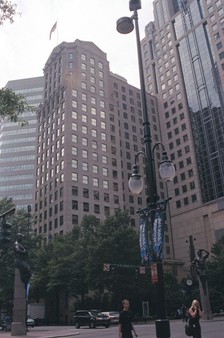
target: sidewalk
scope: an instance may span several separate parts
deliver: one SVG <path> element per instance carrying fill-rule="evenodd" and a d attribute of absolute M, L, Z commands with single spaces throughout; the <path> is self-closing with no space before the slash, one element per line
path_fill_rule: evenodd
<path fill-rule="evenodd" d="M 30 328 L 29 330 L 25 336 L 11 336 L 11 332 L 0 331 L 0 338 L 9 338 L 13 337 L 28 338 L 51 338 L 66 337 L 79 335 L 79 331 L 73 327 L 69 328 L 68 327 L 52 326 L 42 326 L 44 327 L 40 327 Z"/>

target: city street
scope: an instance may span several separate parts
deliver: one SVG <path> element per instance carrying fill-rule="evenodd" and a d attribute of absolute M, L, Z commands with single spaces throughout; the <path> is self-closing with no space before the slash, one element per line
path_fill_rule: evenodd
<path fill-rule="evenodd" d="M 90 329 L 86 327 L 82 327 L 77 330 L 75 327 L 67 326 L 50 326 L 48 327 L 36 327 L 30 330 L 25 337 L 42 338 L 53 338 L 62 337 L 60 338 L 69 337 L 73 338 L 77 337 L 84 338 L 118 338 L 118 326 L 112 326 L 108 329 L 99 327 L 94 329 Z M 219 319 L 215 319 L 210 321 L 201 320 L 202 334 L 202 338 L 210 338 L 219 337 L 223 336 L 224 328 L 224 318 Z M 153 322 L 148 324 L 137 324 L 135 325 L 137 333 L 139 338 L 156 338 L 155 331 L 155 326 Z M 186 337 L 184 330 L 184 323 L 180 320 L 174 320 L 170 322 L 171 334 L 171 338 L 182 338 Z M 6 332 L 0 331 L 0 338 L 7 338 L 11 337 L 10 332 Z M 24 336 L 19 336 L 21 338 Z"/>
<path fill-rule="evenodd" d="M 215 320 L 211 321 L 201 321 L 202 333 L 202 338 L 208 338 L 221 337 L 224 330 L 224 321 L 218 321 Z M 118 327 L 112 327 L 108 329 L 98 328 L 94 330 L 90 330 L 85 328 L 80 328 L 79 330 L 80 334 L 79 337 L 86 338 L 90 337 L 93 338 L 101 338 L 105 337 L 112 338 L 118 338 Z M 156 338 L 154 322 L 149 324 L 136 324 L 135 326 L 138 337 L 147 338 L 145 337 L 152 338 Z M 170 321 L 171 334 L 171 338 L 182 338 L 186 337 L 184 330 L 184 323 L 181 321 Z"/>

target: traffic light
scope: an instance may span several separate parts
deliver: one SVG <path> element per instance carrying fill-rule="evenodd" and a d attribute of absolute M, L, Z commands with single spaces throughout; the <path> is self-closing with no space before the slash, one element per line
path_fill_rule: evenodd
<path fill-rule="evenodd" d="M 6 221 L 5 217 L 3 217 L 1 221 L 0 234 L 0 241 L 3 243 L 8 243 L 11 239 L 11 233 L 10 228 L 11 230 L 11 224 Z"/>
<path fill-rule="evenodd" d="M 6 216 L 14 214 L 15 210 L 15 208 L 11 208 L 11 209 L 7 211 L 0 215 L 0 243 L 8 243 L 11 239 L 11 230 L 10 232 L 11 224 L 6 222 Z"/>
<path fill-rule="evenodd" d="M 141 0 L 130 0 L 129 3 L 129 10 L 132 11 L 136 10 L 141 9 Z"/>

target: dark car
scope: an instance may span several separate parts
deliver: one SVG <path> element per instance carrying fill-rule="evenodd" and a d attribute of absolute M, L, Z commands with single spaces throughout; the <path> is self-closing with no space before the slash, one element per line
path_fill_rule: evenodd
<path fill-rule="evenodd" d="M 97 326 L 105 326 L 107 329 L 110 325 L 110 320 L 108 316 L 102 314 L 101 312 L 93 310 L 89 311 L 85 310 L 77 310 L 74 316 L 74 325 L 78 328 L 81 326 L 89 326 L 90 328 L 94 328 Z"/>

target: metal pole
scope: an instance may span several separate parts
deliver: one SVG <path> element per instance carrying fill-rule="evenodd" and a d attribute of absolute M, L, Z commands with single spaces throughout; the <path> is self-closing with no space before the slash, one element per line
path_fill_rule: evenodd
<path fill-rule="evenodd" d="M 147 172 L 146 170 L 147 183 L 148 197 L 150 197 L 150 204 L 154 204 L 157 193 L 156 188 L 154 173 L 153 166 L 153 160 L 151 144 L 152 143 L 151 139 L 151 135 L 150 124 L 148 117 L 148 113 L 146 95 L 143 66 L 141 49 L 139 29 L 138 20 L 138 13 L 136 8 L 134 12 L 133 18 L 135 22 L 136 39 L 137 45 L 138 61 L 139 69 L 140 85 L 142 105 L 143 125 L 143 134 L 146 151 L 146 156 L 147 160 L 146 165 Z"/>
<path fill-rule="evenodd" d="M 148 113 L 146 95 L 142 57 L 140 39 L 138 20 L 138 14 L 137 9 L 134 9 L 134 13 L 133 18 L 135 22 L 136 39 L 137 43 L 138 61 L 139 67 L 140 85 L 142 104 L 144 142 L 145 142 L 146 154 L 146 172 L 147 182 L 148 198 L 149 196 L 148 203 L 150 208 L 155 208 L 157 200 L 156 175 L 154 171 L 153 157 L 151 143 L 151 136 L 150 123 L 148 117 Z M 164 281 L 163 265 L 162 261 L 156 262 L 158 281 L 156 286 L 157 296 L 157 309 L 156 332 L 157 338 L 170 338 L 170 326 L 169 322 L 166 318 L 165 300 Z M 153 216 L 151 216 L 151 226 L 153 226 Z"/>

